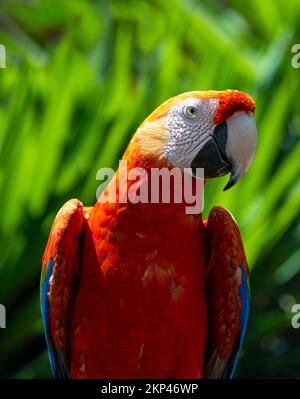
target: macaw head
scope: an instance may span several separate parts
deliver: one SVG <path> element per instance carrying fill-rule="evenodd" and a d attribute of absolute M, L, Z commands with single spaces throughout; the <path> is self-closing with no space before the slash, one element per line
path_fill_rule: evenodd
<path fill-rule="evenodd" d="M 184 93 L 170 99 L 157 108 L 142 124 L 134 137 L 133 141 L 143 153 L 150 157 L 158 159 L 173 167 L 186 168 L 192 168 L 193 172 L 197 168 L 203 168 L 205 179 L 224 175 L 230 172 L 230 178 L 224 190 L 226 190 L 236 184 L 249 168 L 255 154 L 257 142 L 257 131 L 255 122 L 253 117 L 255 106 L 253 99 L 247 94 L 234 90 L 224 91 L 196 91 Z"/>

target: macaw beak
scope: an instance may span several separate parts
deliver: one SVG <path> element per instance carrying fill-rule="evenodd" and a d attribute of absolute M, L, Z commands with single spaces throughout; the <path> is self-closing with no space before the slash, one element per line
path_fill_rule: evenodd
<path fill-rule="evenodd" d="M 224 191 L 235 185 L 246 172 L 249 168 L 255 155 L 257 143 L 257 130 L 252 112 L 241 112 L 237 112 L 230 117 L 225 121 L 216 126 L 213 133 L 209 139 L 193 160 L 191 164 L 192 170 L 196 168 L 204 168 L 204 178 L 211 178 L 221 176 L 231 172 L 230 178 L 223 190 Z"/>

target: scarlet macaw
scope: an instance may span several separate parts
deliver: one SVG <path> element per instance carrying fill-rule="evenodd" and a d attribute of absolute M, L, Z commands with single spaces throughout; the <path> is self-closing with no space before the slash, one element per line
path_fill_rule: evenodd
<path fill-rule="evenodd" d="M 79 200 L 72 199 L 61 208 L 54 221 L 42 262 L 41 291 L 41 308 L 52 373 L 59 378 L 231 378 L 236 366 L 247 323 L 250 306 L 247 263 L 238 227 L 230 212 L 219 206 L 212 208 L 207 221 L 200 215 L 187 215 L 182 203 L 159 204 L 131 203 L 96 203 L 94 207 L 84 207 Z M 255 108 L 253 99 L 247 94 L 232 90 L 224 91 L 188 92 L 169 99 L 153 112 L 137 130 L 124 155 L 129 168 L 142 167 L 148 170 L 154 167 L 204 167 L 205 178 L 217 177 L 232 172 L 226 188 L 234 185 L 250 166 L 256 150 L 257 133 L 253 115 Z"/>

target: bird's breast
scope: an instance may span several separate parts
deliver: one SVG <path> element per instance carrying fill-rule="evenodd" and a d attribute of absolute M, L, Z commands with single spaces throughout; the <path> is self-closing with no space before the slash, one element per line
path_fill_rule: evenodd
<path fill-rule="evenodd" d="M 77 332 L 82 325 L 84 309 L 88 307 L 84 315 L 86 322 L 93 326 L 99 347 L 95 343 L 95 337 L 89 339 L 93 344 L 93 351 L 98 352 L 101 359 L 105 359 L 101 366 L 103 375 L 124 377 L 124 369 L 127 376 L 150 376 L 167 377 L 175 373 L 175 364 L 179 357 L 185 358 L 186 368 L 194 371 L 193 377 L 200 373 L 206 334 L 206 308 L 204 284 L 206 262 L 204 230 L 200 216 L 186 215 L 176 204 L 172 206 L 138 204 L 127 206 L 114 205 L 98 207 L 88 222 L 93 235 L 97 262 L 86 262 L 83 256 L 82 272 L 90 285 L 79 292 L 84 301 L 80 308 L 77 326 Z M 110 359 L 117 355 L 120 360 L 113 363 Z M 84 350 L 88 352 L 87 345 Z"/>

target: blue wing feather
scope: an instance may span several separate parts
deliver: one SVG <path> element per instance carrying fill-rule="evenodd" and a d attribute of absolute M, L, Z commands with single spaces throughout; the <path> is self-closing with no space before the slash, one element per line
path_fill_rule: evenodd
<path fill-rule="evenodd" d="M 51 338 L 50 332 L 49 317 L 50 306 L 49 301 L 49 295 L 51 278 L 53 274 L 53 270 L 55 263 L 53 259 L 50 259 L 47 267 L 47 271 L 44 279 L 41 284 L 41 290 L 40 294 L 41 300 L 41 310 L 43 322 L 48 353 L 51 370 L 55 378 L 68 378 L 68 374 L 66 369 L 63 364 L 60 354 L 56 350 Z"/>
<path fill-rule="evenodd" d="M 242 279 L 241 284 L 239 288 L 239 293 L 241 301 L 240 325 L 240 329 L 234 349 L 232 354 L 225 369 L 223 379 L 232 378 L 236 368 L 239 359 L 241 348 L 245 334 L 246 329 L 250 311 L 250 295 L 248 283 L 248 278 L 244 270 L 243 263 L 240 267 L 242 275 Z"/>

